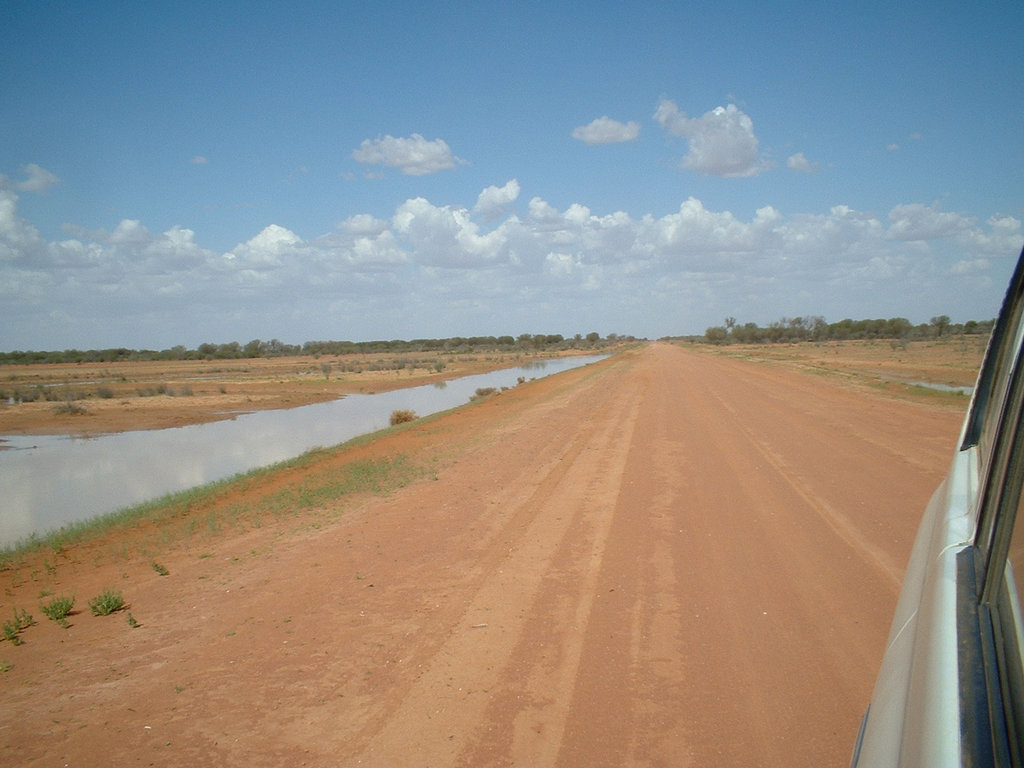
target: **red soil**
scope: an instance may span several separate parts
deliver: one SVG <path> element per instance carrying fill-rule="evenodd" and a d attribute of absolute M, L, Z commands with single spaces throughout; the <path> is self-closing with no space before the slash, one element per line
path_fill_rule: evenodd
<path fill-rule="evenodd" d="M 161 547 L 156 523 L 34 558 L 5 573 L 0 618 L 26 608 L 40 623 L 24 631 L 25 645 L 0 644 L 0 659 L 12 667 L 1 674 L 0 761 L 3 765 L 374 766 L 845 766 L 873 684 L 909 550 L 924 505 L 946 469 L 963 413 L 947 408 L 893 400 L 794 371 L 656 344 L 519 388 L 238 489 L 216 505 L 242 505 L 354 458 L 401 456 L 429 469 L 426 476 L 388 494 L 344 499 L 333 510 L 225 531 L 204 531 Z M 123 614 L 94 618 L 85 603 L 107 585 L 122 590 L 140 627 L 129 629 Z M 70 629 L 61 629 L 37 610 L 42 590 L 78 598 Z M 162 578 L 150 566 L 155 558 L 171 572 Z"/>

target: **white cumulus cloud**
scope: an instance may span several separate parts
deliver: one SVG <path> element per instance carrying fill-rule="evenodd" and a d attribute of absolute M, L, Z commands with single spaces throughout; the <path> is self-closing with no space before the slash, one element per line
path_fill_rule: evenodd
<path fill-rule="evenodd" d="M 639 136 L 641 128 L 640 123 L 633 121 L 623 123 L 603 116 L 594 120 L 589 124 L 575 128 L 572 133 L 572 137 L 592 146 L 614 143 L 633 141 Z"/>
<path fill-rule="evenodd" d="M 747 177 L 759 174 L 767 167 L 758 159 L 759 142 L 755 134 L 752 119 L 733 104 L 723 107 L 719 106 L 698 118 L 689 118 L 672 100 L 661 99 L 653 116 L 662 128 L 672 135 L 686 139 L 689 144 L 689 150 L 682 163 L 685 168 L 721 177 Z"/>
<path fill-rule="evenodd" d="M 20 181 L 11 181 L 0 173 L 0 189 L 5 188 L 27 192 L 42 193 L 61 181 L 56 175 L 35 163 L 29 163 L 21 168 L 25 178 Z"/>
<path fill-rule="evenodd" d="M 517 199 L 520 193 L 520 187 L 517 179 L 512 179 L 501 187 L 489 186 L 482 190 L 473 209 L 475 213 L 480 213 L 485 219 L 492 219 L 504 213 L 509 205 Z"/>
<path fill-rule="evenodd" d="M 270 224 L 226 253 L 203 249 L 190 229 L 177 226 L 157 234 L 136 219 L 123 219 L 108 231 L 67 227 L 72 239 L 51 242 L 17 213 L 15 192 L 0 189 L 0 303 L 8 308 L 6 334 L 24 349 L 119 344 L 147 347 L 149 335 L 166 344 L 193 343 L 197 327 L 211 338 L 240 339 L 259 334 L 301 340 L 312 338 L 444 336 L 483 326 L 498 332 L 534 327 L 573 331 L 610 322 L 624 332 L 651 335 L 697 331 L 727 314 L 762 322 L 799 311 L 839 316 L 930 316 L 936 309 L 981 317 L 994 291 L 1024 241 L 1021 220 L 1001 213 L 982 221 L 932 205 L 909 203 L 878 214 L 839 204 L 818 211 L 787 213 L 767 204 L 748 215 L 711 207 L 691 196 L 666 215 L 596 212 L 578 201 L 561 209 L 533 195 L 521 216 L 507 210 L 494 219 L 493 212 L 516 201 L 523 190 L 515 179 L 480 191 L 472 207 L 436 204 L 421 196 L 403 201 L 386 220 L 367 213 L 354 213 L 325 234 L 308 238 L 282 225 Z"/>
<path fill-rule="evenodd" d="M 339 223 L 338 228 L 354 235 L 378 235 L 388 228 L 388 222 L 377 218 L 369 214 L 356 214 Z"/>
<path fill-rule="evenodd" d="M 262 269 L 282 267 L 286 258 L 300 247 L 302 242 L 300 237 L 289 229 L 272 223 L 254 237 L 244 243 L 238 245 L 224 256 L 227 261 L 236 261 L 250 269 Z"/>
<path fill-rule="evenodd" d="M 359 163 L 369 165 L 380 165 L 399 169 L 403 174 L 416 176 L 427 175 L 455 168 L 457 164 L 465 161 L 454 156 L 448 144 L 442 139 L 427 140 L 417 132 L 408 137 L 394 137 L 389 135 L 372 140 L 367 139 L 362 142 L 359 149 L 353 151 L 352 156 Z"/>
<path fill-rule="evenodd" d="M 927 206 L 920 204 L 897 205 L 889 214 L 889 236 L 894 239 L 909 241 L 930 240 L 952 236 L 970 229 L 974 226 L 973 220 L 956 213 L 940 211 L 937 205 Z"/>
<path fill-rule="evenodd" d="M 395 232 L 409 242 L 417 262 L 431 266 L 452 267 L 485 266 L 495 264 L 503 259 L 506 241 L 504 233 L 500 228 L 485 234 L 481 233 L 479 225 L 473 221 L 468 210 L 449 206 L 436 206 L 421 196 L 407 201 L 398 207 L 392 221 Z"/>
<path fill-rule="evenodd" d="M 803 152 L 797 152 L 787 158 L 786 165 L 791 170 L 807 173 L 812 173 L 818 171 L 820 167 L 818 163 L 810 161 Z"/>

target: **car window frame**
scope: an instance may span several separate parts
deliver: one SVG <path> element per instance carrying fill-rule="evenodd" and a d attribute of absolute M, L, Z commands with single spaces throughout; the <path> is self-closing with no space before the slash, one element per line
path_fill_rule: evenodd
<path fill-rule="evenodd" d="M 1024 305 L 1024 253 L 1023 249 L 991 337 L 965 426 L 961 450 L 977 447 L 979 490 L 974 511 L 976 522 L 972 543 L 970 576 L 957 586 L 969 608 L 960 612 L 958 632 L 962 654 L 970 647 L 978 652 L 961 657 L 961 698 L 962 734 L 975 758 L 985 754 L 994 765 L 1021 765 L 1024 760 L 1024 621 L 1009 554 L 1024 498 Z M 1024 537 L 1024 519 L 1018 534 Z M 971 669 L 979 660 L 981 669 Z"/>
<path fill-rule="evenodd" d="M 961 450 L 977 447 L 979 459 L 979 476 L 981 487 L 974 512 L 976 523 L 974 542 L 982 556 L 987 575 L 1000 496 L 1012 442 L 1006 432 L 1008 403 L 1012 407 L 1013 387 L 1019 383 L 1022 344 L 1024 340 L 1024 250 L 1022 250 L 991 336 L 983 365 L 977 381 L 961 444 Z M 978 582 L 980 589 L 987 579 L 981 578 Z"/>

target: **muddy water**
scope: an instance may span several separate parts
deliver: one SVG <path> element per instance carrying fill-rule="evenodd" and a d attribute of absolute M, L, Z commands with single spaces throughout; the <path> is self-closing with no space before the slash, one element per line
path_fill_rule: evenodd
<path fill-rule="evenodd" d="M 520 379 L 540 378 L 597 361 L 604 355 L 555 359 L 440 383 L 372 395 L 351 395 L 338 400 L 290 409 L 241 414 L 230 420 L 171 429 L 129 432 L 88 438 L 61 436 L 4 436 L 8 450 L 0 451 L 0 547 L 85 519 L 290 458 L 316 447 L 332 445 L 388 427 L 391 411 L 409 408 L 422 417 L 466 403 L 479 387 L 514 387 Z"/>

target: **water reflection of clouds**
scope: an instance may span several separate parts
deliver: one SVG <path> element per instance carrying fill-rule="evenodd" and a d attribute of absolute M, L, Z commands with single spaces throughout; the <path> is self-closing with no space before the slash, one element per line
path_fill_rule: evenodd
<path fill-rule="evenodd" d="M 0 546 L 74 522 L 291 458 L 319 446 L 331 446 L 388 426 L 392 410 L 409 409 L 422 416 L 462 405 L 481 387 L 512 387 L 523 374 L 543 368 L 545 376 L 599 360 L 602 356 L 558 359 L 444 382 L 371 395 L 352 395 L 339 400 L 286 410 L 249 412 L 231 420 L 177 428 L 104 435 L 84 439 L 58 436 L 5 436 L 9 450 L 0 451 L 0 485 L 5 491 L 0 512 Z"/>

